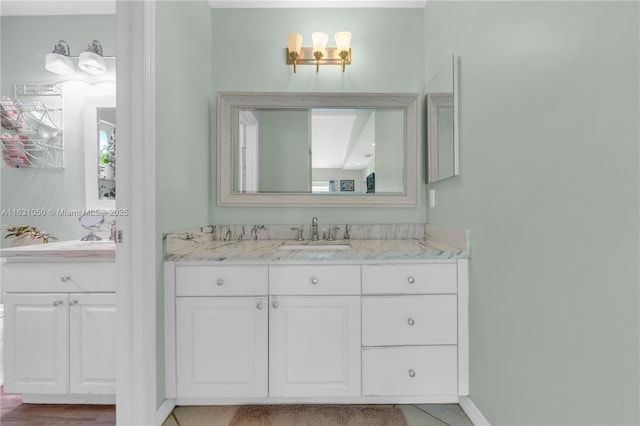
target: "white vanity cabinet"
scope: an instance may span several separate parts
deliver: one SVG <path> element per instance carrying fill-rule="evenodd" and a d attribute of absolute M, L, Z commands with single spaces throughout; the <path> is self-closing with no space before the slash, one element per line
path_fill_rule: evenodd
<path fill-rule="evenodd" d="M 24 402 L 113 402 L 115 391 L 115 357 L 116 329 L 115 264 L 111 262 L 7 262 L 3 264 L 3 299 L 5 307 L 5 343 L 4 347 L 5 391 L 9 393 L 23 393 Z M 86 395 L 102 395 L 94 401 Z"/>
<path fill-rule="evenodd" d="M 181 397 L 190 398 L 208 397 L 212 398 L 251 397 L 266 397 L 268 393 L 268 280 L 267 266 L 225 267 L 180 266 L 175 269 L 176 279 L 176 330 L 177 392 Z"/>
<path fill-rule="evenodd" d="M 268 262 L 229 262 L 181 261 L 165 263 L 167 397 L 175 399 L 177 404 L 264 403 L 431 403 L 457 402 L 460 395 L 468 395 L 467 259 L 431 260 Z"/>

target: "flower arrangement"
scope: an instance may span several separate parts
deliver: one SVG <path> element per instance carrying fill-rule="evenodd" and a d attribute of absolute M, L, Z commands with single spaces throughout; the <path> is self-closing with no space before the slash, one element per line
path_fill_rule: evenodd
<path fill-rule="evenodd" d="M 27 225 L 3 225 L 7 232 L 4 238 L 10 238 L 14 240 L 22 239 L 41 240 L 43 244 L 48 243 L 50 239 L 58 239 L 46 232 L 37 229 L 37 228 Z"/>

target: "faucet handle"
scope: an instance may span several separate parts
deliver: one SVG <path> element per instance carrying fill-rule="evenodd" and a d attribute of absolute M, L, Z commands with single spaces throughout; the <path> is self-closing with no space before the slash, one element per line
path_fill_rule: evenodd
<path fill-rule="evenodd" d="M 328 233 L 327 240 L 330 241 L 334 241 L 335 239 L 335 231 L 337 231 L 341 228 L 340 227 L 336 226 L 334 227 L 329 228 Z"/>
<path fill-rule="evenodd" d="M 294 238 L 298 241 L 304 241 L 303 236 L 302 231 L 303 233 L 303 227 L 301 226 L 299 227 L 292 227 L 291 230 L 293 230 L 297 231 L 296 238 Z"/>
<path fill-rule="evenodd" d="M 343 239 L 347 240 L 350 239 L 349 228 L 350 227 L 347 223 L 347 225 L 345 225 L 345 231 L 343 237 Z"/>

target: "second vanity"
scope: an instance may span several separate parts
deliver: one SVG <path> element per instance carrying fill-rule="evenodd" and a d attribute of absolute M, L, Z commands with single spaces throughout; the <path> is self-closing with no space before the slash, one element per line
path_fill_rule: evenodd
<path fill-rule="evenodd" d="M 21 393 L 24 403 L 76 403 L 115 404 L 116 382 L 116 293 L 115 244 L 111 241 L 65 241 L 5 249 L 0 252 L 2 259 L 2 287 L 5 310 L 4 331 L 4 390 L 8 393 Z"/>
<path fill-rule="evenodd" d="M 468 243 L 466 233 L 447 241 L 451 246 L 423 238 L 372 238 L 335 241 L 329 247 L 299 248 L 299 242 L 274 239 L 220 240 L 205 230 L 165 235 L 165 327 L 167 397 L 175 400 L 178 405 L 196 404 L 277 403 L 434 403 L 457 402 L 460 395 L 468 395 Z M 433 226 L 426 231 L 427 236 L 442 235 L 443 230 Z M 238 235 L 238 229 L 223 236 Z M 225 234 L 221 228 L 212 233 Z"/>

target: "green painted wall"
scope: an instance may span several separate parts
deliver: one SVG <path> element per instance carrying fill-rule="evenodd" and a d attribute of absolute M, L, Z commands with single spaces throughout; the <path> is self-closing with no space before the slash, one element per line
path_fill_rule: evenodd
<path fill-rule="evenodd" d="M 220 91 L 288 92 L 422 92 L 424 87 L 424 40 L 423 11 L 418 9 L 211 9 L 213 42 L 212 97 Z M 365 215 L 360 208 L 310 208 L 216 207 L 215 181 L 216 159 L 213 151 L 211 162 L 212 177 L 211 206 L 209 222 L 213 224 L 284 223 L 306 224 L 316 215 L 322 223 L 425 223 L 426 185 L 421 186 L 422 207 L 416 208 L 368 208 Z M 299 32 L 303 34 L 303 46 L 311 46 L 311 32 L 322 31 L 330 35 L 329 46 L 334 46 L 333 33 L 346 29 L 352 32 L 352 63 L 343 74 L 338 66 L 322 67 L 317 75 L 313 66 L 299 66 L 296 74 L 285 63 L 286 32 Z M 212 135 L 216 135 L 216 112 L 214 107 L 211 118 Z"/>
<path fill-rule="evenodd" d="M 639 425 L 639 228 L 639 2 L 452 2 L 428 1 L 425 12 L 426 81 L 430 79 L 451 51 L 460 56 L 460 122 L 461 176 L 429 186 L 437 191 L 437 208 L 428 210 L 428 222 L 471 229 L 472 255 L 470 270 L 470 374 L 471 398 L 493 425 Z"/>
<path fill-rule="evenodd" d="M 211 179 L 209 168 L 210 136 L 209 120 L 210 116 L 211 46 L 210 9 L 206 1 L 161 1 L 156 3 L 156 197 L 158 299 L 157 304 L 157 375 L 158 379 L 157 396 L 158 407 L 165 399 L 164 370 L 164 314 L 162 234 L 170 231 L 206 225 L 208 221 Z"/>

